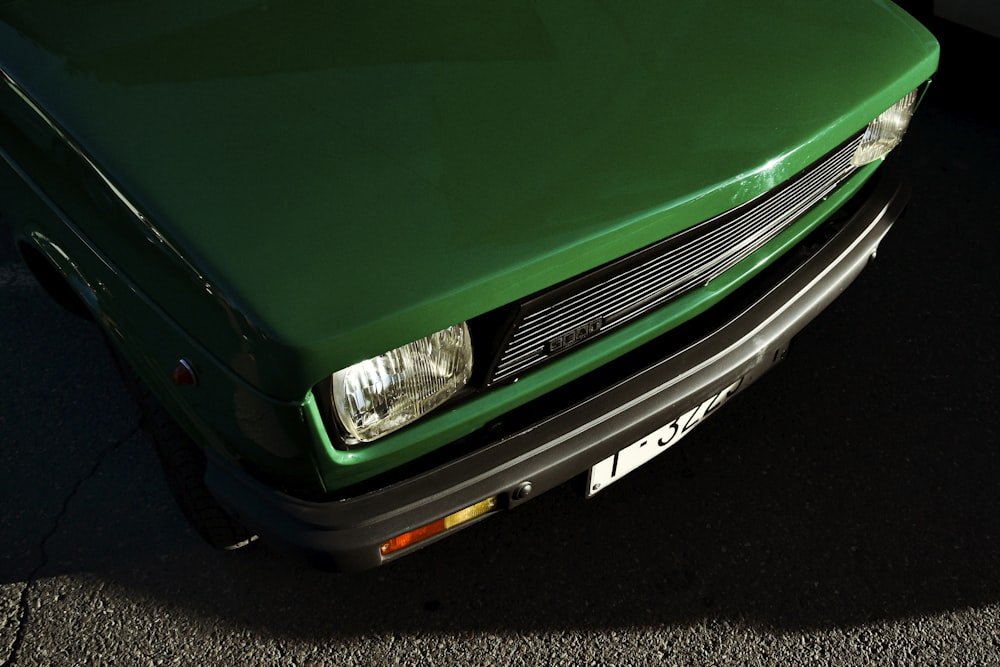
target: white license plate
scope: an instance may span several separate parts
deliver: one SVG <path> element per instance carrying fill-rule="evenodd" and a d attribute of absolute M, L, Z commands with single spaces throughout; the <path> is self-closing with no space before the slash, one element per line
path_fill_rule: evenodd
<path fill-rule="evenodd" d="M 661 453 L 674 444 L 732 397 L 739 389 L 743 381 L 742 377 L 719 392 L 645 437 L 624 448 L 595 465 L 589 471 L 586 495 L 589 497 L 602 490 Z"/>

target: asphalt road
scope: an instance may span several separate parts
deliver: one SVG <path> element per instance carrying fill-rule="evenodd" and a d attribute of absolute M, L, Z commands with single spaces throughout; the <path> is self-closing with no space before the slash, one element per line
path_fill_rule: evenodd
<path fill-rule="evenodd" d="M 589 502 L 564 487 L 380 570 L 345 577 L 312 571 L 264 547 L 241 553 L 216 553 L 201 544 L 172 505 L 155 458 L 95 330 L 52 306 L 17 260 L 5 226 L 0 232 L 0 393 L 0 660 L 3 665 L 70 665 L 667 664 L 1000 664 L 1000 453 L 998 446 L 998 286 L 1000 124 L 983 91 L 984 66 L 997 63 L 997 40 L 939 25 L 946 52 L 940 76 L 893 161 L 915 187 L 911 207 L 857 283 L 798 339 L 788 360 L 665 455 Z"/>

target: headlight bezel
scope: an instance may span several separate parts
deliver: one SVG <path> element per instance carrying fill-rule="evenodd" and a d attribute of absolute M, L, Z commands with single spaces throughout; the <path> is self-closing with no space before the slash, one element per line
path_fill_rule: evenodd
<path fill-rule="evenodd" d="M 347 449 L 369 446 L 389 435 L 418 421 L 469 391 L 475 365 L 475 356 L 468 322 L 462 322 L 351 365 L 332 373 L 314 389 L 331 436 L 336 435 L 340 445 Z M 449 344 L 456 345 L 458 349 L 455 360 L 460 367 L 455 377 L 444 380 L 439 390 L 418 396 L 407 392 L 414 389 L 414 382 L 421 380 L 441 380 L 443 375 L 425 372 L 440 368 Z M 388 408 L 386 413 L 372 420 L 360 423 L 345 412 L 345 399 L 359 398 L 366 389 L 372 391 L 367 395 L 379 398 L 377 407 Z M 365 380 L 374 378 L 376 370 L 385 370 L 388 365 L 389 370 L 379 376 L 389 382 L 365 384 Z M 355 407 L 364 402 L 360 400 L 350 404 Z"/>

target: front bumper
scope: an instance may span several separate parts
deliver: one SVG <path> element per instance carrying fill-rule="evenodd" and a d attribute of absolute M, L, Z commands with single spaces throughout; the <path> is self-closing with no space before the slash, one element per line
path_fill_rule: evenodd
<path fill-rule="evenodd" d="M 850 213 L 830 220 L 753 283 L 729 299 L 727 309 L 713 308 L 710 326 L 703 326 L 684 342 L 667 347 L 657 340 L 645 346 L 642 365 L 632 364 L 613 378 L 605 371 L 556 393 L 575 396 L 569 403 L 557 397 L 545 404 L 545 414 L 516 418 L 502 430 L 487 429 L 470 440 L 478 445 L 449 461 L 380 488 L 343 499 L 317 503 L 290 497 L 259 483 L 222 458 L 210 455 L 205 481 L 221 503 L 252 530 L 273 541 L 304 553 L 317 564 L 346 572 L 369 568 L 406 554 L 409 548 L 383 558 L 379 546 L 390 538 L 426 524 L 495 495 L 503 508 L 512 508 L 576 476 L 623 447 L 653 431 L 742 377 L 741 392 L 783 357 L 792 337 L 839 295 L 859 274 L 907 203 L 908 189 L 893 178 L 875 175 L 876 180 L 841 210 Z M 651 352 L 670 349 L 650 361 Z M 447 532 L 419 544 L 423 546 L 443 537 Z M 720 309 L 728 314 L 717 322 Z"/>

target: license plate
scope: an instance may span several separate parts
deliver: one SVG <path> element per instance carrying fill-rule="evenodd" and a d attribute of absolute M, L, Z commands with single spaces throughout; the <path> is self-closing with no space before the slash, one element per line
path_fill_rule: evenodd
<path fill-rule="evenodd" d="M 589 471 L 586 495 L 589 497 L 604 489 L 664 451 L 677 442 L 707 417 L 729 400 L 739 389 L 743 381 L 743 376 L 722 390 L 645 437 L 624 448 L 595 465 Z"/>

